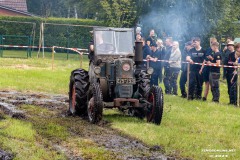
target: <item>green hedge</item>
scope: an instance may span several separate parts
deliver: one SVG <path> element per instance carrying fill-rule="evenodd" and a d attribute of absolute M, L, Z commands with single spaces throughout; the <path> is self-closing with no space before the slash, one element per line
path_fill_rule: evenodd
<path fill-rule="evenodd" d="M 32 17 L 12 17 L 0 16 L 0 35 L 17 35 L 14 37 L 9 37 L 4 39 L 2 43 L 5 44 L 24 45 L 28 45 L 27 38 L 22 38 L 16 37 L 19 36 L 33 36 L 33 25 L 31 24 L 14 23 L 4 22 L 5 21 L 29 22 L 36 23 L 35 34 L 35 40 L 33 44 L 38 45 L 39 41 L 40 25 L 43 22 L 47 23 L 62 24 L 82 25 L 97 26 L 106 26 L 102 21 L 98 21 L 87 19 L 78 19 L 56 18 L 50 18 L 44 19 L 46 18 Z M 71 47 L 86 48 L 91 38 L 89 31 L 93 29 L 91 27 L 67 26 L 57 26 L 46 24 L 44 28 L 44 40 L 45 46 L 54 46 Z"/>

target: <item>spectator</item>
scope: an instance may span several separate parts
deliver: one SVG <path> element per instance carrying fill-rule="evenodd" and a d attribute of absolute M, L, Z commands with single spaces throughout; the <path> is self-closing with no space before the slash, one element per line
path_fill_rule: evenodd
<path fill-rule="evenodd" d="M 206 102 L 207 98 L 209 91 L 209 87 L 210 87 L 209 83 L 210 67 L 211 66 L 205 66 L 203 69 L 201 74 L 203 74 L 203 80 L 205 84 L 204 94 L 203 99 L 204 102 L 205 100 Z M 213 53 L 212 49 L 211 44 L 217 42 L 217 39 L 215 38 L 210 38 L 210 46 L 206 51 L 206 56 L 212 55 L 212 51 Z M 205 62 L 209 61 L 207 60 L 206 61 L 205 60 L 203 64 L 204 66 Z"/>
<path fill-rule="evenodd" d="M 171 89 L 172 91 L 170 84 L 170 80 L 171 76 L 170 71 L 170 64 L 168 62 L 164 62 L 164 80 L 163 78 L 165 89 L 165 93 L 167 94 L 171 94 Z M 167 39 L 166 37 L 165 46 L 166 44 L 166 49 L 164 57 L 164 60 L 169 61 L 170 55 L 171 57 L 172 45 L 172 39 L 173 38 L 169 37 Z"/>
<path fill-rule="evenodd" d="M 142 37 L 141 34 L 137 33 L 139 34 L 136 34 L 136 40 L 137 42 L 141 42 L 142 41 Z"/>
<path fill-rule="evenodd" d="M 230 102 L 230 104 L 234 104 L 234 100 L 230 93 L 232 85 L 232 83 L 231 82 L 234 74 L 234 70 L 236 69 L 227 67 L 226 69 L 225 67 L 225 72 L 226 70 L 225 74 L 227 81 L 228 91 Z M 233 66 L 235 61 L 236 61 L 234 46 L 234 42 L 232 41 L 230 41 L 227 45 L 227 47 L 231 53 L 228 56 L 224 63 L 224 65 Z"/>
<path fill-rule="evenodd" d="M 180 79 L 180 88 L 182 96 L 181 97 L 185 98 L 187 97 L 187 93 L 186 92 L 185 87 L 187 80 L 187 65 L 186 63 L 182 63 L 186 61 L 186 58 L 190 49 L 192 49 L 192 42 L 190 41 L 186 43 L 185 42 L 185 46 L 184 51 L 181 58 L 182 62 L 181 67 L 181 71 L 182 71 Z"/>
<path fill-rule="evenodd" d="M 160 55 L 160 60 L 163 60 L 164 60 L 165 48 L 163 44 L 163 41 L 160 39 L 158 39 L 156 43 L 157 43 L 157 50 L 159 51 Z M 165 64 L 161 61 L 159 63 L 160 68 L 159 72 L 160 70 L 159 75 L 159 82 L 162 83 L 162 74 L 163 64 Z"/>
<path fill-rule="evenodd" d="M 156 43 L 152 43 L 151 46 L 151 50 L 152 50 L 151 54 L 147 56 L 147 58 L 150 62 L 150 68 L 151 66 L 154 70 L 153 74 L 151 76 L 150 84 L 153 85 L 158 86 L 158 81 L 159 71 L 160 73 L 159 69 L 160 69 L 159 65 L 158 60 L 160 56 L 160 54 L 158 50 L 157 49 L 157 45 Z"/>
<path fill-rule="evenodd" d="M 172 47 L 172 49 L 171 54 L 169 59 L 170 69 L 170 82 L 171 88 L 170 93 L 174 94 L 172 95 L 177 95 L 177 79 L 180 71 L 181 65 L 181 52 L 179 48 L 179 43 L 176 41 L 174 41 Z"/>
<path fill-rule="evenodd" d="M 153 29 L 151 29 L 149 35 L 149 36 L 146 41 L 149 46 L 151 45 L 149 44 L 156 43 L 156 41 L 155 37 L 156 39 L 155 32 Z"/>
<path fill-rule="evenodd" d="M 232 38 L 230 37 L 228 37 L 225 44 L 226 44 L 226 46 L 224 48 L 222 53 L 223 53 L 222 57 L 224 65 L 225 64 L 226 64 L 228 60 L 228 55 L 231 53 L 227 46 L 227 45 L 230 41 L 232 41 Z M 223 68 L 223 79 L 227 78 L 226 77 L 226 68 Z"/>
<path fill-rule="evenodd" d="M 231 80 L 232 86 L 231 84 L 230 92 L 230 96 L 231 104 L 237 105 L 237 81 L 238 77 L 237 76 L 237 70 L 235 70 L 233 78 Z M 236 60 L 234 64 L 234 65 L 238 65 L 240 62 L 240 43 L 237 43 L 235 46 L 235 56 Z"/>
<path fill-rule="evenodd" d="M 211 88 L 212 96 L 213 96 L 212 101 L 217 102 L 219 102 L 220 93 L 219 88 L 220 71 L 220 67 L 212 66 L 208 69 L 210 69 L 209 80 Z M 213 51 L 209 56 L 208 54 L 206 60 L 208 65 L 221 65 L 221 54 L 219 50 L 219 43 L 217 42 L 212 42 L 211 45 L 211 50 Z"/>
<path fill-rule="evenodd" d="M 146 40 L 145 42 L 143 37 L 142 39 L 143 43 L 143 59 L 146 59 L 147 55 L 150 55 L 151 53 L 150 44 L 149 46 L 147 42 L 146 44 Z"/>
<path fill-rule="evenodd" d="M 190 71 L 189 90 L 189 95 L 188 99 L 191 100 L 195 99 L 193 98 L 201 99 L 202 92 L 203 78 L 201 74 L 200 73 L 201 66 L 193 63 L 203 63 L 205 56 L 205 50 L 203 50 L 200 44 L 201 44 L 200 38 L 196 37 L 193 40 L 193 44 L 194 48 L 192 48 L 189 52 L 189 54 L 186 59 L 191 65 L 190 67 Z M 196 97 L 194 97 L 195 89 L 196 91 Z"/>

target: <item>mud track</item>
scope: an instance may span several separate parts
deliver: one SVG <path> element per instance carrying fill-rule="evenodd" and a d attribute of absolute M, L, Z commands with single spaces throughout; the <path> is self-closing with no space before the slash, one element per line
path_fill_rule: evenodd
<path fill-rule="evenodd" d="M 128 136 L 120 136 L 119 132 L 111 128 L 108 122 L 104 121 L 97 125 L 93 125 L 84 120 L 79 117 L 73 117 L 77 119 L 85 122 L 84 130 L 78 131 L 70 127 L 69 131 L 73 134 L 86 138 L 90 139 L 101 147 L 112 152 L 117 153 L 117 159 L 136 160 L 145 160 L 153 159 L 151 160 L 170 159 L 174 159 L 176 158 L 167 157 L 162 154 L 163 149 L 159 146 L 149 147 L 141 142 L 133 138 L 129 138 Z M 30 93 L 24 93 L 13 91 L 0 91 L 0 108 L 3 112 L 16 118 L 25 119 L 27 113 L 21 110 L 19 106 L 24 104 L 37 106 L 46 108 L 50 110 L 54 110 L 58 112 L 58 117 L 65 117 L 67 112 L 68 104 L 68 97 L 63 95 L 56 95 L 46 94 L 38 93 L 40 94 Z M 83 158 L 71 156 L 71 152 L 62 146 L 55 145 L 56 150 L 62 150 L 66 155 L 70 159 L 81 159 Z M 95 128 L 102 134 L 94 132 Z"/>

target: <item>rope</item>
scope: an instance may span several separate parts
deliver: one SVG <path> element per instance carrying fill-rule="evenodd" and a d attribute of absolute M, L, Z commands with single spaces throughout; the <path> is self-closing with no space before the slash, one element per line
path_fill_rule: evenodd
<path fill-rule="evenodd" d="M 0 45 L 0 47 L 11 48 L 53 48 L 51 47 L 46 47 L 32 46 L 28 46 L 14 45 Z M 65 49 L 74 51 L 80 54 L 84 54 L 81 52 L 88 52 L 88 49 L 76 48 L 70 48 L 62 47 L 54 46 L 54 48 Z"/>
<path fill-rule="evenodd" d="M 206 66 L 223 67 L 224 68 L 238 68 L 238 66 L 233 66 L 223 65 L 209 64 L 203 64 Z M 181 61 L 174 61 L 162 60 L 158 60 L 157 61 L 161 62 L 176 63 Z M 191 64 L 199 65 L 202 65 L 202 63 L 197 63 L 195 62 Z M 188 64 L 190 62 L 182 62 L 180 63 L 184 63 Z M 144 61 L 150 61 L 145 59 L 144 59 Z"/>

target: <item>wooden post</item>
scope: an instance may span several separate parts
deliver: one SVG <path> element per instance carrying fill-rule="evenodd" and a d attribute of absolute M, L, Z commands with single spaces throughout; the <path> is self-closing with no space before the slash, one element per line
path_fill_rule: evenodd
<path fill-rule="evenodd" d="M 43 26 L 41 22 L 40 29 L 39 42 L 39 46 L 37 56 L 38 59 L 39 57 L 42 44 L 42 26 Z"/>
<path fill-rule="evenodd" d="M 43 54 L 43 58 L 45 58 L 45 49 L 44 36 L 44 24 L 42 22 L 42 48 Z"/>
<path fill-rule="evenodd" d="M 83 53 L 81 53 L 80 56 L 80 68 L 82 68 L 83 55 Z"/>
<path fill-rule="evenodd" d="M 187 99 L 189 99 L 189 87 L 190 73 L 190 63 L 188 61 L 187 65 L 188 63 L 187 70 Z"/>
<path fill-rule="evenodd" d="M 54 45 L 52 48 L 52 71 L 54 68 Z"/>

